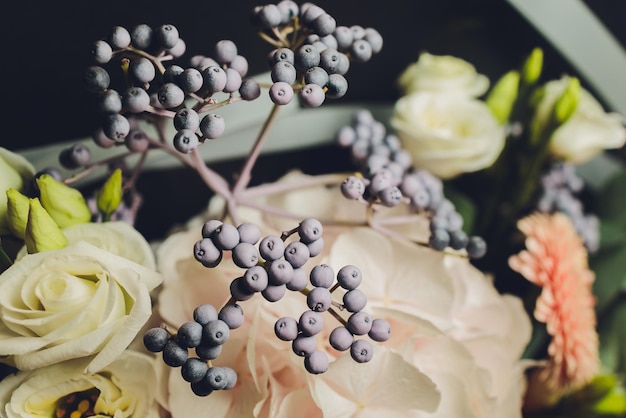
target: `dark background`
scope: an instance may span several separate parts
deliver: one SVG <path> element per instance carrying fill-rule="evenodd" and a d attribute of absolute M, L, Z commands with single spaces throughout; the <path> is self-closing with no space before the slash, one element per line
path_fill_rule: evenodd
<path fill-rule="evenodd" d="M 95 40 L 106 37 L 112 25 L 131 27 L 141 22 L 154 26 L 168 23 L 176 25 L 187 46 L 186 58 L 196 54 L 209 55 L 216 41 L 231 38 L 250 62 L 250 75 L 267 71 L 266 58 L 269 48 L 255 33 L 248 21 L 250 9 L 263 2 L 247 0 L 225 1 L 118 0 L 110 1 L 69 0 L 65 1 L 28 1 L 12 2 L 11 13 L 5 13 L 0 32 L 3 41 L 1 75 L 2 126 L 0 145 L 15 150 L 91 136 L 99 118 L 93 107 L 93 97 L 82 89 L 81 78 L 84 70 L 89 64 L 90 46 Z M 473 63 L 479 71 L 493 80 L 517 65 L 537 45 L 545 52 L 544 75 L 545 79 L 558 78 L 562 73 L 577 74 L 573 69 L 512 6 L 502 0 L 385 0 L 323 0 L 316 2 L 334 16 L 339 25 L 358 25 L 377 28 L 385 40 L 384 50 L 366 65 L 352 65 L 349 75 L 350 88 L 342 103 L 363 101 L 392 103 L 399 96 L 394 82 L 405 67 L 416 60 L 420 52 L 455 55 Z M 194 176 L 181 169 L 163 173 L 145 173 L 139 185 L 147 199 L 155 192 L 167 190 L 176 210 L 146 212 L 137 227 L 150 237 L 162 234 L 171 224 L 182 221 L 205 206 L 207 193 L 197 191 L 194 201 L 185 200 L 189 190 L 205 190 Z M 340 153 L 335 160 L 326 159 L 327 149 L 321 149 L 264 157 L 257 169 L 257 181 L 271 180 L 293 166 L 308 172 L 332 170 L 337 161 L 346 161 Z M 587 0 L 586 4 L 597 14 L 622 44 L 626 44 L 626 31 L 623 26 L 626 9 L 626 2 Z M 233 171 L 241 162 L 226 162 L 216 167 L 218 171 Z M 326 161 L 314 166 L 310 161 Z"/>

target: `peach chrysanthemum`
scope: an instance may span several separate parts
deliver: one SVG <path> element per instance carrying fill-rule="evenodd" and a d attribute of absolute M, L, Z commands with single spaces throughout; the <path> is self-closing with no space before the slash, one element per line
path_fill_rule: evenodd
<path fill-rule="evenodd" d="M 595 277 L 587 263 L 587 252 L 571 221 L 565 215 L 558 213 L 550 215 L 535 213 L 518 221 L 518 227 L 526 236 L 526 249 L 509 258 L 509 266 L 531 282 L 543 288 L 536 302 L 534 315 L 537 320 L 546 324 L 548 333 L 553 337 L 548 349 L 549 361 L 540 374 L 547 386 L 553 393 L 564 394 L 581 387 L 594 377 L 599 368 L 598 351 L 598 337 L 595 329 L 596 319 L 594 310 L 595 300 L 592 294 L 591 287 Z"/>

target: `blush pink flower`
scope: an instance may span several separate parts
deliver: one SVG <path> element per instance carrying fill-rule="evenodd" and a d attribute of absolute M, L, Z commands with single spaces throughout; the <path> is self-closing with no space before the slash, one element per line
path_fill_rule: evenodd
<path fill-rule="evenodd" d="M 508 259 L 510 267 L 531 282 L 543 288 L 537 300 L 534 315 L 537 320 L 546 324 L 548 333 L 553 337 L 548 349 L 549 360 L 542 370 L 540 376 L 545 382 L 546 386 L 552 393 L 563 394 L 583 386 L 595 376 L 599 368 L 598 351 L 598 337 L 595 330 L 596 320 L 594 309 L 595 299 L 592 294 L 591 287 L 595 277 L 593 272 L 588 268 L 586 251 L 569 218 L 562 214 L 532 214 L 518 222 L 518 227 L 526 236 L 526 249 Z"/>

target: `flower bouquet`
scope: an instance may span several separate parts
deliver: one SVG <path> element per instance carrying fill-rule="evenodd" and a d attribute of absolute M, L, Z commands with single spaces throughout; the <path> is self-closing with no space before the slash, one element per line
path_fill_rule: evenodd
<path fill-rule="evenodd" d="M 75 143 L 58 154 L 58 167 L 36 167 L 19 154 L 0 147 L 0 371 L 0 417 L 196 417 L 397 417 L 621 416 L 625 415 L 623 328 L 624 225 L 619 190 L 623 174 L 590 189 L 576 166 L 610 148 L 623 147 L 626 135 L 620 116 L 606 113 L 574 76 L 546 82 L 541 79 L 542 51 L 537 49 L 493 85 L 467 61 L 424 53 L 397 78 L 400 97 L 384 120 L 372 109 L 335 106 L 323 122 L 333 125 L 334 151 L 345 159 L 340 169 L 309 174 L 294 169 L 267 183 L 254 182 L 255 167 L 271 132 L 281 130 L 292 142 L 305 135 L 303 122 L 346 94 L 350 72 L 359 71 L 383 49 L 383 37 L 374 27 L 345 26 L 318 5 L 285 0 L 255 7 L 250 22 L 268 48 L 269 73 L 249 76 L 247 59 L 232 40 L 218 40 L 208 55 L 185 56 L 186 44 L 175 25 L 116 27 L 92 45 L 93 64 L 84 71 L 84 86 L 94 94 L 102 122 L 89 141 Z M 133 225 L 142 212 L 162 209 L 144 206 L 138 178 L 158 158 L 170 158 L 193 171 L 212 195 L 204 211 L 150 244 Z M 205 151 L 225 139 L 235 117 L 252 119 L 264 114 L 244 163 L 234 173 L 222 174 L 208 164 Z"/>

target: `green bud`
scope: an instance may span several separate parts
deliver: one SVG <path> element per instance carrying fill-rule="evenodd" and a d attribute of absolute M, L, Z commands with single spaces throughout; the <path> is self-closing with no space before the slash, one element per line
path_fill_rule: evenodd
<path fill-rule="evenodd" d="M 543 63 L 543 52 L 541 48 L 534 48 L 525 61 L 522 67 L 522 81 L 527 85 L 531 85 L 537 82 L 541 75 Z"/>
<path fill-rule="evenodd" d="M 7 215 L 8 227 L 15 236 L 23 240 L 28 219 L 29 209 L 29 198 L 17 190 L 11 188 L 6 191 L 7 199 Z"/>
<path fill-rule="evenodd" d="M 593 409 L 596 413 L 603 415 L 622 416 L 626 411 L 626 394 L 623 388 L 619 386 L 615 386 L 607 395 L 594 404 Z"/>
<path fill-rule="evenodd" d="M 76 189 L 72 188 L 57 180 L 47 174 L 45 174 L 37 178 L 37 182 L 40 192 L 41 203 L 60 228 L 65 228 L 75 224 L 86 223 L 91 220 L 91 213 L 81 193 Z"/>
<path fill-rule="evenodd" d="M 575 112 L 579 104 L 581 93 L 581 86 L 578 78 L 573 77 L 569 79 L 569 83 L 561 96 L 557 100 L 554 107 L 554 120 L 560 125 L 564 124 Z"/>
<path fill-rule="evenodd" d="M 106 221 L 110 216 L 117 208 L 120 204 L 123 196 L 122 183 L 122 170 L 118 168 L 111 175 L 104 184 L 97 194 L 97 208 L 103 215 Z"/>
<path fill-rule="evenodd" d="M 486 103 L 499 122 L 499 123 L 503 124 L 509 119 L 512 109 L 517 97 L 519 87 L 520 75 L 518 71 L 510 71 L 501 77 L 491 90 L 486 99 Z"/>
<path fill-rule="evenodd" d="M 27 250 L 29 254 L 51 250 L 64 248 L 67 244 L 67 240 L 59 227 L 37 198 L 29 199 L 29 208 L 28 219 L 25 231 L 24 238 Z"/>

